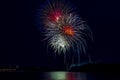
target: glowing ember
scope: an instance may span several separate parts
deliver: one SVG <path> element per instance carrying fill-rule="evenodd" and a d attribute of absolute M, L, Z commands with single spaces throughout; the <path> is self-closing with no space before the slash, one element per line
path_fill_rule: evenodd
<path fill-rule="evenodd" d="M 65 34 L 72 36 L 74 35 L 74 31 L 72 27 L 70 26 L 65 26 L 63 29 Z"/>

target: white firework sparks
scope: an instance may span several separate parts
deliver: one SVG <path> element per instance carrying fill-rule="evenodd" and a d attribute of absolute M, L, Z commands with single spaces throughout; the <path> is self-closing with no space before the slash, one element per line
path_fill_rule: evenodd
<path fill-rule="evenodd" d="M 56 52 L 61 53 L 63 51 L 65 54 L 67 47 L 68 49 L 69 45 L 68 43 L 63 36 L 59 34 L 60 35 L 57 35 L 53 36 L 50 40 L 50 42 L 51 48 L 52 46 L 55 52 L 56 54 Z"/>

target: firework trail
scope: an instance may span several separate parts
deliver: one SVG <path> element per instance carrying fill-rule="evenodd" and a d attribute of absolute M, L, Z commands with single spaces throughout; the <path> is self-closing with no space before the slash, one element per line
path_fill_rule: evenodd
<path fill-rule="evenodd" d="M 43 7 L 40 11 L 40 16 L 39 18 L 41 19 L 42 27 L 44 30 L 43 32 L 45 36 L 45 40 L 47 41 L 49 46 L 53 49 L 55 54 L 57 54 L 55 53 L 62 54 L 60 53 L 66 54 L 70 51 L 72 51 L 76 54 L 78 54 L 78 61 L 81 61 L 79 60 L 80 58 L 80 53 L 86 53 L 86 49 L 87 43 L 85 36 L 86 37 L 92 40 L 92 33 L 89 27 L 86 23 L 86 22 L 82 20 L 82 19 L 76 12 L 74 7 L 70 5 L 69 6 L 69 2 L 56 0 L 51 0 L 46 2 L 47 5 Z"/>

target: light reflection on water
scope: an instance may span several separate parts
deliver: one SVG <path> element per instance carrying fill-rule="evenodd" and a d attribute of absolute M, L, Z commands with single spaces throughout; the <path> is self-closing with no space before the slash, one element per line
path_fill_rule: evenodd
<path fill-rule="evenodd" d="M 44 78 L 46 80 L 87 80 L 86 77 L 85 73 L 83 72 L 67 72 L 61 71 L 58 71 L 54 72 L 47 72 L 43 74 L 45 75 Z"/>

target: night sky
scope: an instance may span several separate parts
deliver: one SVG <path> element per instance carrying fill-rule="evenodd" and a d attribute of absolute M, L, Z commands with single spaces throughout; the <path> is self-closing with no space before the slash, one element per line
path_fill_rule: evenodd
<path fill-rule="evenodd" d="M 2 50 L 3 50 L 0 57 L 0 66 L 15 66 L 17 65 L 21 67 L 31 66 L 38 67 L 45 67 L 52 68 L 50 67 L 59 68 L 64 68 L 63 61 L 63 56 L 54 56 L 52 51 L 50 50 L 47 51 L 46 48 L 46 44 L 45 42 L 41 42 L 42 38 L 38 29 L 35 23 L 35 19 L 34 17 L 36 13 L 36 10 L 39 6 L 41 4 L 45 1 L 43 0 L 22 0 L 18 1 L 14 4 L 16 5 L 14 11 L 15 12 L 9 22 L 14 23 L 15 26 L 16 27 L 13 27 L 6 23 L 7 24 L 6 29 L 3 34 Z M 101 63 L 120 63 L 120 52 L 119 45 L 120 41 L 119 37 L 120 31 L 119 32 L 120 22 L 120 6 L 118 1 L 116 0 L 73 0 L 74 4 L 78 7 L 80 14 L 80 15 L 88 24 L 92 30 L 93 34 L 94 40 L 91 56 L 92 60 L 96 62 L 97 61 Z M 12 20 L 14 17 L 14 22 Z"/>

